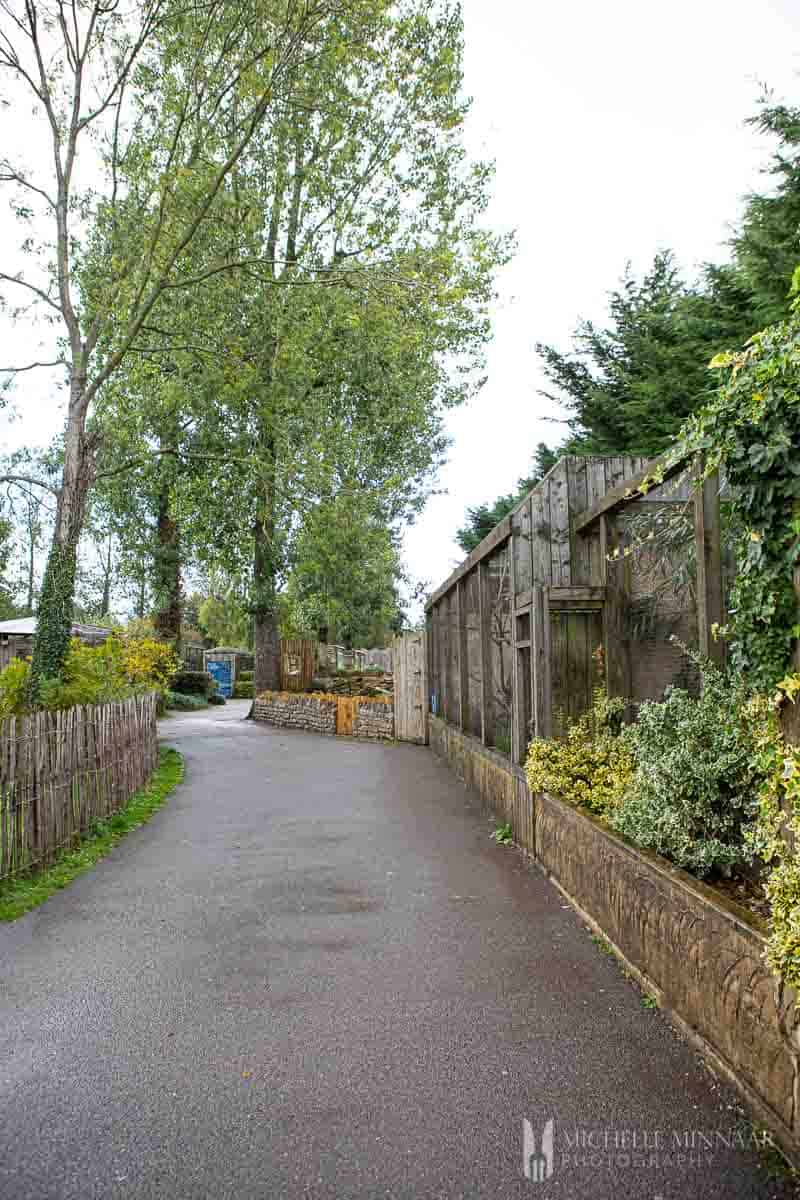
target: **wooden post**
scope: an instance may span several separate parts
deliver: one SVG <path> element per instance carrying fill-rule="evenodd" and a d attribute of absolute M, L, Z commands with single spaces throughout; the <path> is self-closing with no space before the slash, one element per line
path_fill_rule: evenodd
<path fill-rule="evenodd" d="M 492 694 L 492 676 L 491 631 L 491 599 L 487 560 L 481 560 L 478 566 L 480 635 L 481 701 L 481 736 L 484 746 L 493 744 L 495 727 Z"/>
<path fill-rule="evenodd" d="M 438 605 L 440 637 L 440 663 L 439 681 L 441 710 L 440 714 L 443 720 L 447 721 L 448 713 L 448 681 L 450 642 L 449 631 L 450 609 L 449 594 L 442 597 Z"/>
<path fill-rule="evenodd" d="M 517 622 L 515 609 L 517 588 L 516 581 L 516 559 L 518 536 L 515 530 L 515 514 L 512 518 L 512 531 L 507 547 L 509 558 L 509 603 L 511 654 L 511 758 L 514 763 L 519 763 L 523 737 L 520 726 L 521 722 L 521 707 L 519 701 L 519 673 L 517 643 Z"/>
<path fill-rule="evenodd" d="M 631 699 L 631 678 L 630 647 L 625 627 L 628 601 L 625 564 L 620 560 L 609 565 L 608 555 L 620 546 L 612 516 L 604 513 L 600 518 L 600 542 L 606 588 L 606 596 L 603 612 L 603 632 L 606 662 L 606 684 L 608 695 Z"/>
<path fill-rule="evenodd" d="M 792 745 L 800 745 L 800 699 L 796 699 L 794 704 L 788 703 L 783 706 L 781 717 L 781 727 L 787 742 Z M 793 574 L 793 580 L 797 606 L 797 618 L 800 622 L 800 567 L 795 567 Z M 794 672 L 800 672 L 800 640 L 797 640 L 794 645 L 790 670 Z"/>
<path fill-rule="evenodd" d="M 546 586 L 534 584 L 531 611 L 531 624 L 533 687 L 533 708 L 535 736 L 546 738 L 552 736 L 552 696 L 550 666 L 549 605 Z"/>
<path fill-rule="evenodd" d="M 469 683 L 468 676 L 466 606 L 465 597 L 466 577 L 459 580 L 456 586 L 456 606 L 459 692 L 459 723 L 462 731 L 469 729 Z"/>
<path fill-rule="evenodd" d="M 724 644 L 712 634 L 712 625 L 722 625 L 724 620 L 721 549 L 721 530 L 718 474 L 714 473 L 696 489 L 694 499 L 694 517 L 697 569 L 697 608 L 699 649 L 701 653 L 719 664 L 724 661 Z"/>
<path fill-rule="evenodd" d="M 426 615 L 425 641 L 424 652 L 424 664 L 426 684 L 424 695 L 425 714 L 427 723 L 427 715 L 430 710 L 431 690 L 435 685 L 434 648 L 434 628 L 433 619 L 434 611 L 432 608 Z M 393 661 L 393 669 L 396 676 L 396 665 Z M 393 645 L 396 645 L 399 639 L 395 638 Z"/>

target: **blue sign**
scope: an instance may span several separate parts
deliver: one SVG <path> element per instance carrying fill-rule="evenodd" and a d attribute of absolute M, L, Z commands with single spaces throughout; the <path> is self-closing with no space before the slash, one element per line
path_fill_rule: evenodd
<path fill-rule="evenodd" d="M 217 683 L 217 689 L 218 693 L 227 698 L 231 697 L 233 692 L 232 673 L 232 664 L 230 659 L 222 659 L 220 660 L 208 660 L 206 663 L 206 669 Z"/>

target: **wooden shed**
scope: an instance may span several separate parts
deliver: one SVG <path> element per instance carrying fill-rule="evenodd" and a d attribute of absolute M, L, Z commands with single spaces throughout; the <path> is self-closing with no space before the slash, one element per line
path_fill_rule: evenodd
<path fill-rule="evenodd" d="M 37 622 L 36 617 L 24 617 L 0 622 L 0 669 L 5 668 L 13 658 L 27 658 L 32 654 Z M 109 637 L 111 630 L 107 627 L 75 622 L 72 626 L 72 636 L 78 638 L 84 643 L 92 646 L 101 644 Z"/>

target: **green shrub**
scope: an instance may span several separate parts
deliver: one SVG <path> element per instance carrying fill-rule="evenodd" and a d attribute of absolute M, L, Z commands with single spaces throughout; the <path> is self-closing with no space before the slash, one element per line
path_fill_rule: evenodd
<path fill-rule="evenodd" d="M 224 696 L 217 692 L 212 692 L 207 698 L 210 705 L 220 706 L 225 705 L 226 701 Z"/>
<path fill-rule="evenodd" d="M 254 696 L 254 682 L 242 682 L 241 678 L 234 684 L 233 691 L 233 698 L 238 699 L 252 699 Z"/>
<path fill-rule="evenodd" d="M 635 772 L 620 804 L 609 815 L 611 825 L 638 845 L 661 854 L 701 878 L 717 870 L 729 874 L 732 867 L 753 857 L 745 838 L 757 814 L 759 793 L 765 774 L 758 756 L 758 723 L 754 718 L 754 703 L 744 680 L 692 654 L 702 677 L 702 694 L 696 699 L 680 688 L 669 688 L 662 702 L 647 701 L 640 706 L 637 721 L 624 731 L 624 739 L 635 760 Z"/>
<path fill-rule="evenodd" d="M 170 689 L 175 692 L 183 694 L 198 694 L 207 696 L 216 690 L 216 683 L 208 671 L 190 670 L 181 668 L 173 676 L 170 681 Z"/>
<path fill-rule="evenodd" d="M 168 709 L 173 709 L 189 711 L 194 710 L 203 709 L 207 707 L 207 701 L 204 696 L 196 694 L 186 694 L 173 691 L 166 692 L 166 705 Z"/>
<path fill-rule="evenodd" d="M 243 670 L 238 673 L 237 682 L 248 683 L 248 682 L 252 683 L 254 680 L 254 670 Z"/>
<path fill-rule="evenodd" d="M 632 755 L 620 733 L 624 708 L 624 701 L 607 697 L 601 688 L 595 694 L 593 709 L 570 725 L 564 739 L 535 739 L 531 742 L 525 769 L 531 792 L 549 792 L 570 803 L 584 807 L 605 816 L 618 805 L 631 778 L 633 767 Z"/>

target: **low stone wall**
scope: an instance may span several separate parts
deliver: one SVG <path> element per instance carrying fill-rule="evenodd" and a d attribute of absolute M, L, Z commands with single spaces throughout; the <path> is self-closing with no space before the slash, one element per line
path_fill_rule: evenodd
<path fill-rule="evenodd" d="M 278 727 L 297 729 L 328 735 L 340 734 L 366 740 L 392 740 L 394 736 L 394 701 L 365 697 L 344 697 L 321 693 L 262 692 L 254 701 L 253 718 Z"/>
<path fill-rule="evenodd" d="M 593 927 L 603 934 L 673 1021 L 720 1073 L 735 1085 L 763 1124 L 769 1126 L 794 1162 L 800 1161 L 800 1019 L 794 993 L 780 984 L 764 961 L 765 940 L 757 919 L 659 857 L 634 848 L 587 813 L 547 795 L 531 796 L 522 769 L 437 718 L 429 717 L 430 744 L 499 817 L 511 823 L 516 841 L 531 855 Z"/>
<path fill-rule="evenodd" d="M 327 735 L 335 735 L 336 729 L 337 699 L 333 697 L 310 694 L 279 692 L 266 692 L 258 694 L 253 706 L 253 718 L 278 727 L 300 729 Z"/>
<path fill-rule="evenodd" d="M 352 736 L 357 738 L 377 740 L 391 740 L 394 736 L 394 702 L 371 699 L 363 699 L 357 705 L 354 717 Z"/>

